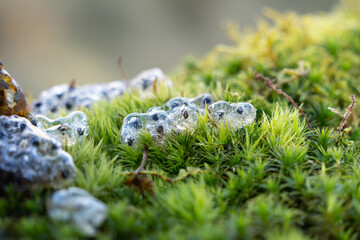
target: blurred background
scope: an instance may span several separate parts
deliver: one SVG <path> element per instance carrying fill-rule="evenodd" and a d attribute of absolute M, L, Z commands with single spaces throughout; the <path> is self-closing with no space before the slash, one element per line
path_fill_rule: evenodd
<path fill-rule="evenodd" d="M 212 49 L 215 45 L 221 43 L 225 44 L 229 43 L 223 28 L 225 20 L 231 20 L 239 24 L 240 28 L 255 26 L 255 21 L 261 17 L 263 7 L 270 7 L 281 12 L 292 10 L 300 14 L 331 10 L 338 1 L 334 0 L 200 0 L 180 0 L 176 1 L 162 0 L 138 0 L 134 1 L 116 0 L 63 0 L 59 1 L 37 0 L 0 0 L 0 55 L 3 59 L 6 68 L 22 87 L 25 92 L 35 97 L 43 90 L 55 84 L 68 83 L 74 78 L 78 84 L 98 82 L 105 82 L 122 79 L 117 63 L 118 56 L 122 56 L 123 60 L 122 67 L 130 79 L 140 71 L 154 67 L 160 67 L 166 72 L 171 72 L 187 55 L 202 56 Z"/>

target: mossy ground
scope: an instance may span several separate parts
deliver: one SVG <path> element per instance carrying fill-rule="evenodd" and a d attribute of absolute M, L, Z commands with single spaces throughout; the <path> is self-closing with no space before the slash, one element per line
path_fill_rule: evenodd
<path fill-rule="evenodd" d="M 172 75 L 175 87 L 169 90 L 159 86 L 152 99 L 135 94 L 126 94 L 109 102 L 100 102 L 90 110 L 84 110 L 90 119 L 90 133 L 81 145 L 65 149 L 71 153 L 78 168 L 78 177 L 73 185 L 83 188 L 109 205 L 109 217 L 100 229 L 96 238 L 105 239 L 305 239 L 360 239 L 360 170 L 359 153 L 360 135 L 357 106 L 348 122 L 352 129 L 339 135 L 336 129 L 342 119 L 326 108 L 331 107 L 344 111 L 351 102 L 349 98 L 352 93 L 360 100 L 360 5 L 355 1 L 343 1 L 341 7 L 329 14 L 298 16 L 293 13 L 281 14 L 268 10 L 266 14 L 272 22 L 260 21 L 256 31 L 238 33 L 233 25 L 229 25 L 229 35 L 234 41 L 234 46 L 218 46 L 203 59 L 190 59 Z M 205 92 L 210 92 L 219 100 L 251 102 L 258 110 L 256 121 L 242 130 L 233 131 L 226 126 L 213 127 L 206 116 L 200 118 L 195 132 L 169 136 L 164 146 L 155 146 L 148 134 L 144 134 L 139 147 L 131 148 L 118 141 L 123 118 L 131 112 L 145 112 L 152 106 L 161 105 L 172 97 L 179 96 L 192 97 Z M 75 239 L 83 237 L 72 225 L 50 221 L 46 214 L 45 202 L 52 190 L 37 189 L 25 197 L 8 185 L 6 196 L 0 198 L 0 238 L 49 239 Z M 145 169 L 172 178 L 185 174 L 182 169 L 192 172 L 188 177 L 172 183 L 153 177 L 154 194 L 141 194 L 124 184 L 127 172 L 132 171 L 140 165 L 145 145 L 149 146 L 148 161 Z M 253 70 L 275 79 L 277 84 L 296 101 L 307 115 L 315 130 L 311 133 L 298 111 L 282 97 L 265 88 L 263 83 L 254 79 Z M 302 66 L 311 70 L 309 75 L 302 75 Z M 202 174 L 193 169 L 205 170 Z"/>

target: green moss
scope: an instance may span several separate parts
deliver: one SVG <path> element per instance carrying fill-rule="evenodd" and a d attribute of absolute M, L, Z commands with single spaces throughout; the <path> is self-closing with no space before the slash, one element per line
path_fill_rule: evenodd
<path fill-rule="evenodd" d="M 218 46 L 202 59 L 189 59 L 171 76 L 176 86 L 170 90 L 161 85 L 152 98 L 133 93 L 125 95 L 107 102 L 100 102 L 89 110 L 84 109 L 90 120 L 90 134 L 81 144 L 66 149 L 73 157 L 78 169 L 78 176 L 73 185 L 83 188 L 109 205 L 109 217 L 99 230 L 97 239 L 253 239 L 357 239 L 360 228 L 360 172 L 359 153 L 360 133 L 356 107 L 348 123 L 352 128 L 348 133 L 338 134 L 336 129 L 341 119 L 326 108 L 331 107 L 344 111 L 350 103 L 349 95 L 353 94 L 360 99 L 360 5 L 355 1 L 344 1 L 344 6 L 328 14 L 298 16 L 293 13 L 280 14 L 269 10 L 265 12 L 272 22 L 260 21 L 256 30 L 239 35 L 231 24 L 228 35 L 234 40 L 233 46 Z M 144 133 L 137 147 L 131 148 L 121 143 L 119 137 L 122 121 L 126 115 L 132 112 L 145 112 L 149 107 L 163 104 L 172 97 L 179 96 L 192 97 L 204 92 L 210 92 L 218 100 L 223 99 L 230 102 L 249 101 L 258 109 L 256 122 L 239 131 L 231 131 L 227 125 L 215 127 L 210 124 L 207 116 L 201 117 L 194 133 L 173 134 L 167 138 L 164 146 L 156 146 L 149 135 Z M 0 238 L 49 239 L 79 239 L 81 235 L 72 225 L 52 221 L 46 216 L 45 201 L 52 191 L 41 188 L 24 197 L 9 185 L 6 193 L 0 200 Z M 149 145 L 148 162 L 145 168 L 148 172 L 178 180 L 172 183 L 153 177 L 154 195 L 147 194 L 143 196 L 124 184 L 126 174 L 139 166 L 142 158 L 144 144 Z M 284 98 L 267 89 L 263 83 L 254 79 L 254 70 L 270 77 L 302 107 L 315 130 L 310 132 L 300 114 Z M 310 74 L 303 74 L 307 69 L 311 69 Z M 191 171 L 199 168 L 206 171 Z"/>

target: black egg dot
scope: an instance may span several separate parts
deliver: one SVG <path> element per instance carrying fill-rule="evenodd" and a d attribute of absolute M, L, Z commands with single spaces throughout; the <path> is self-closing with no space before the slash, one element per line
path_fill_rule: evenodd
<path fill-rule="evenodd" d="M 67 110 L 71 110 L 73 106 L 71 103 L 67 102 L 65 105 L 65 106 Z"/>
<path fill-rule="evenodd" d="M 210 105 L 208 104 L 212 103 L 212 99 L 209 97 L 205 97 L 202 101 L 203 105 L 204 104 Z"/>
<path fill-rule="evenodd" d="M 65 169 L 66 170 L 61 171 L 61 175 L 65 180 L 69 175 L 69 171 Z"/>
<path fill-rule="evenodd" d="M 34 140 L 32 143 L 32 145 L 37 146 L 41 145 L 39 144 L 41 143 L 37 140 Z"/>
<path fill-rule="evenodd" d="M 173 109 L 179 106 L 179 104 L 177 103 L 172 103 L 171 106 L 172 110 Z"/>
<path fill-rule="evenodd" d="M 183 115 L 186 120 L 189 116 L 188 112 L 186 111 L 185 112 L 184 110 Z"/>
<path fill-rule="evenodd" d="M 80 128 L 77 128 L 77 131 L 80 136 L 84 134 L 84 129 Z"/>
<path fill-rule="evenodd" d="M 52 150 L 54 150 L 54 151 L 58 149 L 59 149 L 59 145 L 55 144 L 52 145 Z"/>
<path fill-rule="evenodd" d="M 158 121 L 159 119 L 159 118 L 158 114 L 154 114 L 153 116 L 152 114 L 152 118 L 154 121 Z"/>
<path fill-rule="evenodd" d="M 136 129 L 140 129 L 141 128 L 141 124 L 140 124 L 139 120 L 134 120 L 136 121 L 132 121 L 129 125 L 134 128 Z"/>
<path fill-rule="evenodd" d="M 21 123 L 20 126 L 21 131 L 22 131 L 26 128 L 26 124 L 25 123 Z"/>
<path fill-rule="evenodd" d="M 50 111 L 53 113 L 55 113 L 57 110 L 57 106 L 52 106 L 54 107 L 51 107 Z"/>
<path fill-rule="evenodd" d="M 243 108 L 241 107 L 240 106 L 237 110 L 238 115 L 239 114 L 242 114 L 243 112 Z"/>
<path fill-rule="evenodd" d="M 40 102 L 38 102 L 34 104 L 35 108 L 37 108 L 41 107 L 42 103 Z"/>
<path fill-rule="evenodd" d="M 223 117 L 225 113 L 225 112 L 222 111 L 217 114 L 219 118 L 223 118 Z"/>
<path fill-rule="evenodd" d="M 144 90 L 150 86 L 151 85 L 151 81 L 148 79 L 142 79 L 143 81 L 142 86 L 143 90 Z"/>
<path fill-rule="evenodd" d="M 161 134 L 163 133 L 164 129 L 162 125 L 159 125 L 156 129 L 157 132 Z"/>
<path fill-rule="evenodd" d="M 134 141 L 132 138 L 128 139 L 127 142 L 128 146 L 132 146 Z"/>
<path fill-rule="evenodd" d="M 37 126 L 37 124 L 36 120 L 32 119 L 30 122 L 35 126 Z"/>
<path fill-rule="evenodd" d="M 65 132 L 67 132 L 67 131 L 66 127 L 61 125 L 61 126 L 58 127 L 58 129 L 64 136 Z"/>
<path fill-rule="evenodd" d="M 56 97 L 59 99 L 61 99 L 63 95 L 63 93 L 59 94 L 56 94 Z"/>

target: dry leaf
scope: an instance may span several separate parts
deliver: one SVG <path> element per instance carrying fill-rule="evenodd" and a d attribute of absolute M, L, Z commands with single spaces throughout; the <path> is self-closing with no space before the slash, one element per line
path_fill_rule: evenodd
<path fill-rule="evenodd" d="M 129 177 L 125 179 L 125 185 L 131 188 L 131 187 L 135 189 L 133 190 L 139 191 L 143 196 L 146 191 L 152 195 L 154 194 L 152 180 L 148 179 L 146 175 L 147 174 L 141 174 L 141 173 L 136 175 L 130 176 Z"/>

